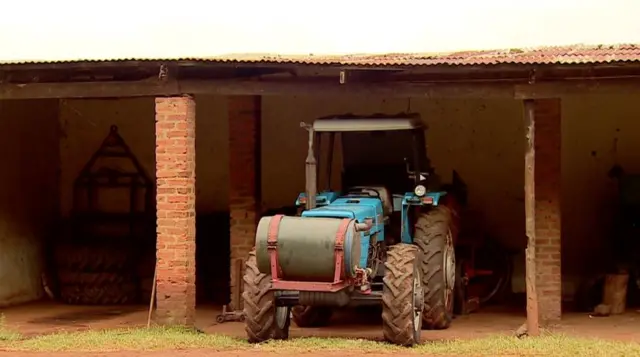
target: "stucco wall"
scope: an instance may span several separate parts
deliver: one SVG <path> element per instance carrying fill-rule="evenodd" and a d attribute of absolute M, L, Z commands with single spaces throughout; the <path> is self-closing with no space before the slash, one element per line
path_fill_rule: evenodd
<path fill-rule="evenodd" d="M 52 230 L 57 210 L 58 138 L 58 100 L 39 100 L 37 101 L 0 101 L 0 160 L 3 168 L 0 177 L 0 306 L 35 300 L 42 295 L 43 241 Z"/>
<path fill-rule="evenodd" d="M 154 98 L 134 98 L 128 99 L 64 100 L 61 109 L 60 119 L 62 131 L 60 145 L 62 170 L 60 183 L 61 201 L 61 211 L 64 216 L 68 215 L 73 204 L 72 189 L 74 180 L 82 168 L 102 142 L 108 133 L 111 125 L 116 125 L 120 134 L 151 178 L 155 180 L 155 113 Z M 228 171 L 226 102 L 224 97 L 204 96 L 197 98 L 197 121 L 196 125 L 197 147 L 196 157 L 197 193 L 196 205 L 199 213 L 204 213 L 227 210 L 228 201 Z M 113 201 L 119 197 L 110 197 Z"/>

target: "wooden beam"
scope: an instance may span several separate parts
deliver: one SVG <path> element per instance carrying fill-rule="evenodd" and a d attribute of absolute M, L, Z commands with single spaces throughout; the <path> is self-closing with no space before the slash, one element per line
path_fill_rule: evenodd
<path fill-rule="evenodd" d="M 540 82 L 533 84 L 521 84 L 515 85 L 514 93 L 516 99 L 536 99 L 557 98 L 569 95 L 600 94 L 614 94 L 634 92 L 640 92 L 640 77 L 628 77 L 630 78 L 606 79 L 577 79 L 561 81 L 547 82 Z"/>
<path fill-rule="evenodd" d="M 513 98 L 513 85 L 502 83 L 451 84 L 435 83 L 414 84 L 410 83 L 351 83 L 341 84 L 336 77 L 334 81 L 313 81 L 306 79 L 260 81 L 256 80 L 150 80 L 127 82 L 86 82 L 62 83 L 0 84 L 0 99 L 80 98 L 106 98 L 121 97 L 166 96 L 186 94 L 252 95 L 337 96 L 351 95 L 360 96 L 442 98 Z"/>
<path fill-rule="evenodd" d="M 360 96 L 434 98 L 442 99 L 471 98 L 498 99 L 532 99 L 555 98 L 567 95 L 588 94 L 602 94 L 640 92 L 640 76 L 626 79 L 574 80 L 520 84 L 511 82 L 439 82 L 417 83 L 393 81 L 389 82 L 373 82 L 367 83 L 356 81 L 340 84 L 338 79 L 313 79 L 303 78 L 276 80 L 219 79 L 205 80 L 188 80 L 172 79 L 161 81 L 156 78 L 138 81 L 118 81 L 16 84 L 0 83 L 0 99 L 84 98 L 103 98 L 180 95 L 185 94 L 250 95 L 345 96 Z"/>
<path fill-rule="evenodd" d="M 48 83 L 10 84 L 0 84 L 0 99 L 34 99 L 57 98 L 104 98 L 127 97 L 156 96 L 167 96 L 183 94 L 180 89 L 177 80 L 157 80 L 153 81 L 145 80 L 146 81 L 120 82 L 113 81 L 95 82 Z"/>
<path fill-rule="evenodd" d="M 236 79 L 245 79 L 254 78 L 258 77 L 291 72 L 289 69 L 277 68 L 241 67 L 234 68 L 232 75 Z"/>
<path fill-rule="evenodd" d="M 527 306 L 527 334 L 531 336 L 538 336 L 540 332 L 539 321 L 539 306 L 536 285 L 537 274 L 536 269 L 536 247 L 535 224 L 535 104 L 533 100 L 524 100 L 524 112 L 526 136 L 525 157 L 525 181 L 524 189 L 526 226 L 525 227 L 527 239 L 526 258 L 526 284 Z"/>

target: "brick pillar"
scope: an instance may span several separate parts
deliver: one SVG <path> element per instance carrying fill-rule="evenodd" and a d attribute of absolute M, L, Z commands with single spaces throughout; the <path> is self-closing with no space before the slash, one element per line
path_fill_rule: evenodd
<path fill-rule="evenodd" d="M 156 146 L 157 214 L 157 303 L 156 319 L 159 323 L 173 325 L 194 325 L 195 315 L 195 203 L 195 100 L 190 97 L 155 98 L 156 115 Z"/>
<path fill-rule="evenodd" d="M 537 289 L 540 307 L 540 317 L 543 322 L 551 322 L 558 321 L 561 316 L 561 209 L 560 205 L 561 189 L 561 99 L 535 100 L 535 219 L 537 278 Z"/>
<path fill-rule="evenodd" d="M 256 227 L 260 211 L 260 175 L 261 169 L 260 142 L 261 98 L 257 96 L 229 96 L 228 101 L 229 142 L 230 204 L 230 244 L 231 250 L 230 265 L 230 287 L 232 308 L 242 309 L 242 299 L 237 299 L 238 292 L 242 290 L 242 272 L 238 283 L 237 279 L 238 271 L 237 267 L 241 266 L 244 270 L 244 262 L 254 245 Z"/>

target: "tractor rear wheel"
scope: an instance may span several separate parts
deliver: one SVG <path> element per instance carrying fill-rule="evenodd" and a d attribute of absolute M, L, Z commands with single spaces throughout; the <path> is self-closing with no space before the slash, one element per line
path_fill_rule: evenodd
<path fill-rule="evenodd" d="M 423 328 L 428 329 L 447 329 L 451 324 L 453 317 L 453 309 L 456 267 L 453 238 L 450 226 L 452 222 L 449 209 L 442 206 L 437 206 L 420 215 L 416 223 L 414 241 L 422 252 L 422 282 L 424 293 Z"/>
<path fill-rule="evenodd" d="M 388 250 L 385 265 L 386 270 L 383 280 L 383 293 L 382 297 L 383 305 L 382 317 L 383 323 L 383 333 L 385 340 L 394 344 L 404 346 L 412 346 L 420 342 L 423 302 L 424 293 L 422 287 L 420 264 L 420 251 L 415 245 L 399 243 L 393 246 Z"/>
<path fill-rule="evenodd" d="M 332 309 L 327 307 L 305 306 L 294 306 L 291 310 L 293 320 L 298 327 L 318 327 L 327 326 L 331 318 L 332 313 Z"/>
<path fill-rule="evenodd" d="M 271 288 L 271 276 L 260 272 L 257 266 L 255 250 L 252 250 L 246 263 L 245 273 L 243 278 L 244 282 L 244 290 L 243 295 L 245 322 L 245 329 L 250 343 L 258 343 L 273 339 L 287 339 L 289 335 L 290 319 L 290 308 L 285 306 L 276 306 L 275 296 Z"/>

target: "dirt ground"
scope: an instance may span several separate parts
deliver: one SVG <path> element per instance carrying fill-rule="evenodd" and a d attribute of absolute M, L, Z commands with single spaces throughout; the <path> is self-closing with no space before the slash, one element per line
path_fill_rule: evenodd
<path fill-rule="evenodd" d="M 63 305 L 51 303 L 33 303 L 0 310 L 5 317 L 7 326 L 27 336 L 31 336 L 62 331 L 71 331 L 139 326 L 146 326 L 147 311 L 145 306 L 117 307 L 95 306 L 97 307 Z M 521 311 L 493 308 L 469 315 L 456 318 L 450 329 L 438 331 L 423 331 L 424 340 L 436 340 L 476 338 L 499 333 L 512 333 L 524 322 L 525 314 Z M 622 315 L 609 317 L 591 317 L 586 314 L 564 313 L 562 323 L 554 329 L 573 335 L 608 339 L 640 341 L 640 311 L 630 311 Z M 381 336 L 379 316 L 367 316 L 363 313 L 353 312 L 338 314 L 329 327 L 299 329 L 292 326 L 291 337 L 346 337 L 378 340 Z M 208 333 L 223 334 L 240 338 L 244 338 L 243 324 L 235 322 L 219 324 L 214 320 L 221 310 L 214 307 L 199 307 L 195 326 Z"/>
<path fill-rule="evenodd" d="M 198 357 L 202 356 L 213 357 L 254 357 L 299 356 L 301 353 L 271 353 L 251 351 L 237 351 L 213 352 L 202 350 L 187 350 L 185 351 L 175 350 L 173 351 L 135 352 L 125 352 L 87 353 L 72 353 L 68 352 L 60 353 L 46 353 L 46 356 L 57 357 L 83 357 L 89 355 L 93 357 L 135 357 L 139 356 L 152 357 Z M 342 357 L 359 357 L 365 355 L 362 352 L 354 351 L 352 352 L 328 353 L 324 352 L 304 353 L 303 356 Z M 2 357 L 43 357 L 45 353 L 9 352 L 3 352 Z M 371 354 L 367 353 L 366 357 L 388 357 L 392 354 Z M 417 354 L 403 354 L 393 353 L 393 356 L 404 357 L 415 357 Z M 420 355 L 423 357 L 430 357 L 428 356 Z"/>
<path fill-rule="evenodd" d="M 34 303 L 0 310 L 5 317 L 6 326 L 28 336 L 32 336 L 62 331 L 71 331 L 139 326 L 146 326 L 147 312 L 145 306 L 121 307 L 99 307 L 71 306 L 49 303 Z M 501 309 L 489 309 L 482 312 L 456 318 L 450 329 L 439 331 L 423 331 L 423 337 L 425 341 L 480 338 L 488 335 L 503 334 L 512 334 L 524 321 L 524 312 Z M 577 336 L 630 341 L 640 341 L 640 311 L 630 311 L 625 314 L 612 317 L 597 318 L 584 314 L 564 313 L 562 323 L 553 328 L 558 331 Z M 292 326 L 291 337 L 345 337 L 381 340 L 380 319 L 376 316 L 368 316 L 363 312 L 339 313 L 329 327 L 299 329 Z M 215 318 L 220 310 L 213 307 L 202 307 L 198 309 L 196 327 L 208 333 L 223 334 L 241 338 L 245 337 L 242 323 L 232 322 L 217 325 Z M 111 352 L 91 354 L 93 356 L 109 356 L 113 357 L 128 356 L 201 356 L 270 356 L 275 354 L 265 352 L 251 351 L 228 351 L 216 353 L 193 350 L 183 351 L 141 352 Z M 66 357 L 88 355 L 84 353 L 46 353 L 51 357 Z M 3 352 L 1 356 L 40 356 L 45 354 Z M 359 352 L 351 353 L 346 351 L 340 353 L 340 357 L 349 357 L 363 354 Z M 332 356 L 332 354 L 318 352 L 304 355 Z M 378 356 L 375 354 L 366 354 L 370 357 Z"/>

